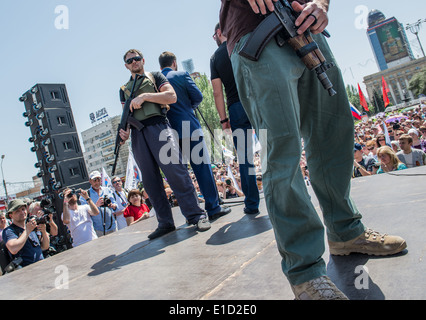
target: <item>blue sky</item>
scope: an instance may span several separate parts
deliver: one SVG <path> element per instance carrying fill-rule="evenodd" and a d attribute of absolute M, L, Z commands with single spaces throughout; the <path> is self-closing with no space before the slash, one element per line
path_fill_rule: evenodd
<path fill-rule="evenodd" d="M 31 145 L 28 141 L 31 132 L 24 125 L 25 120 L 22 116 L 24 105 L 17 99 L 36 83 L 62 83 L 66 84 L 78 132 L 91 128 L 89 114 L 105 107 L 111 116 L 119 115 L 121 108 L 118 98 L 118 89 L 130 77 L 123 65 L 122 56 L 130 47 L 140 49 L 144 54 L 146 61 L 146 69 L 152 71 L 158 70 L 158 56 L 165 50 L 174 52 L 180 61 L 193 58 L 196 71 L 209 75 L 209 58 L 217 47 L 212 38 L 220 6 L 220 0 L 200 0 L 124 1 L 38 0 L 0 1 L 0 37 L 2 45 L 0 52 L 0 110 L 1 114 L 0 137 L 0 154 L 5 154 L 3 165 L 6 182 L 30 181 L 37 171 L 34 167 L 36 156 L 30 151 Z M 335 0 L 331 2 L 329 32 L 333 35 L 329 41 L 343 73 L 346 84 L 361 84 L 364 76 L 378 71 L 365 31 L 356 22 L 363 21 L 363 9 L 379 9 L 388 17 L 394 16 L 405 25 L 425 18 L 426 2 L 418 0 L 404 3 L 398 0 Z M 54 9 L 62 4 L 69 9 L 69 30 L 58 30 L 54 25 L 59 15 Z M 426 49 L 426 24 L 420 32 L 422 43 Z M 407 37 L 413 41 L 412 48 L 417 54 L 418 46 L 410 32 Z M 0 196 L 5 191 L 0 187 Z"/>

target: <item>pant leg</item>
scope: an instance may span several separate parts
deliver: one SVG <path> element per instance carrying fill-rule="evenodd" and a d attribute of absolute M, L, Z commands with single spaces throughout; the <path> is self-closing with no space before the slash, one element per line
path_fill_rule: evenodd
<path fill-rule="evenodd" d="M 216 184 L 213 175 L 211 167 L 210 158 L 206 144 L 204 140 L 203 136 L 199 136 L 199 139 L 190 141 L 190 150 L 191 154 L 189 158 L 191 166 L 196 177 L 200 190 L 203 195 L 205 202 L 205 208 L 209 215 L 213 215 L 221 210 L 219 203 L 219 199 L 218 192 L 216 188 Z"/>
<path fill-rule="evenodd" d="M 267 138 L 261 148 L 268 150 L 262 154 L 262 165 L 266 165 L 264 176 L 265 198 L 276 236 L 279 250 L 283 258 L 282 267 L 291 284 L 299 284 L 319 276 L 326 274 L 324 261 L 321 257 L 324 251 L 324 237 L 322 224 L 309 198 L 299 166 L 301 150 L 301 129 L 308 148 L 310 172 L 317 184 L 314 189 L 321 204 L 329 204 L 325 218 L 327 226 L 331 225 L 330 221 L 346 220 L 346 224 L 338 231 L 354 237 L 360 234 L 363 227 L 357 214 L 350 205 L 343 206 L 340 199 L 340 207 L 346 210 L 337 210 L 334 204 L 338 201 L 331 191 L 339 188 L 348 198 L 350 175 L 345 168 L 339 172 L 344 176 L 326 179 L 334 185 L 327 190 L 325 184 L 319 182 L 320 178 L 330 174 L 329 170 L 321 175 L 321 167 L 327 164 L 323 157 L 326 152 L 333 152 L 333 162 L 346 168 L 348 164 L 347 151 L 340 153 L 340 148 L 348 151 L 348 144 L 352 149 L 353 141 L 348 139 L 350 129 L 353 125 L 346 116 L 347 101 L 342 105 L 344 91 L 341 87 L 341 76 L 336 74 L 332 81 L 339 81 L 339 95 L 333 101 L 326 97 L 328 91 L 319 88 L 315 73 L 308 71 L 292 49 L 287 44 L 280 49 L 273 40 L 267 46 L 258 62 L 252 62 L 237 55 L 235 50 L 231 58 L 238 87 L 242 101 L 250 120 L 257 130 L 267 129 Z M 325 134 L 329 124 L 336 120 L 344 122 L 338 125 L 334 124 L 335 128 L 348 127 L 340 140 L 338 130 L 332 129 L 336 145 L 331 148 Z M 344 117 L 335 116 L 334 110 L 328 113 L 327 104 L 340 105 L 339 111 L 343 111 Z M 246 35 L 234 49 L 238 50 L 247 40 Z M 309 112 L 318 108 L 325 110 L 320 117 L 318 111 Z M 312 150 L 327 148 L 317 155 Z"/>
<path fill-rule="evenodd" d="M 330 97 L 320 84 L 314 72 L 306 71 L 299 82 L 299 93 L 301 120 L 301 130 L 305 144 L 305 148 L 312 186 L 320 204 L 327 229 L 327 235 L 329 240 L 337 242 L 350 240 L 358 236 L 365 230 L 361 220 L 361 216 L 350 196 L 350 188 L 353 165 L 353 157 L 354 125 L 344 83 L 339 67 L 328 69 L 327 74 L 334 86 L 337 95 Z M 314 37 L 321 49 L 327 61 L 337 64 L 324 37 L 320 35 Z"/>
<path fill-rule="evenodd" d="M 273 225 L 279 251 L 282 257 L 282 269 L 292 284 L 298 284 L 326 274 L 325 263 L 322 258 L 324 250 L 324 228 L 310 200 L 299 165 L 301 153 L 300 117 L 298 91 L 298 81 L 306 69 L 300 60 L 289 46 L 278 47 L 273 40 L 267 45 L 258 62 L 253 62 L 240 56 L 236 52 L 247 40 L 248 34 L 236 46 L 231 58 L 235 77 L 241 101 L 252 124 L 258 133 L 261 129 L 267 130 L 266 141 L 262 141 L 262 160 L 263 180 L 265 199 L 270 218 Z"/>
<path fill-rule="evenodd" d="M 140 132 L 134 129 L 131 131 L 132 147 L 135 160 L 141 171 L 144 187 L 155 210 L 157 219 L 159 223 L 158 228 L 166 228 L 174 226 L 174 221 L 170 204 L 164 189 L 163 180 L 156 160 L 150 147 L 150 141 L 152 144 L 152 141 L 147 140 L 146 134 L 151 130 L 147 127 Z"/>
<path fill-rule="evenodd" d="M 183 164 L 179 145 L 168 124 L 161 123 L 144 128 L 145 137 L 150 143 L 150 149 L 153 156 L 166 178 L 175 195 L 182 213 L 190 223 L 195 223 L 199 220 L 200 216 L 205 214 L 203 209 L 199 205 L 194 186 L 188 172 L 187 166 Z"/>
<path fill-rule="evenodd" d="M 253 155 L 252 126 L 247 116 L 241 103 L 239 102 L 233 104 L 228 108 L 231 127 L 234 134 L 233 138 L 235 147 L 237 151 L 240 173 L 242 190 L 245 196 L 245 206 L 247 209 L 254 210 L 258 209 L 259 205 L 259 191 L 257 185 Z"/>

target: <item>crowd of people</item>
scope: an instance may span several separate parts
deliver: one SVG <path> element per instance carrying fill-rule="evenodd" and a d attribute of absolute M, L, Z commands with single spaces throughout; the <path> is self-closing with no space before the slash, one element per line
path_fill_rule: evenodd
<path fill-rule="evenodd" d="M 65 188 L 61 194 L 63 201 L 62 213 L 60 218 L 69 232 L 73 248 L 154 216 L 155 212 L 150 201 L 149 197 L 143 187 L 143 183 L 139 183 L 136 189 L 128 190 L 123 187 L 123 179 L 118 176 L 112 178 L 110 187 L 101 186 L 101 172 L 94 171 L 89 174 L 89 182 L 91 186 L 88 190 Z M 18 267 L 23 267 L 48 257 L 50 238 L 58 235 L 58 227 L 53 216 L 56 211 L 61 212 L 55 208 L 49 212 L 44 209 L 41 202 L 27 198 L 12 200 L 9 204 L 7 213 L 0 213 L 0 241 L 4 245 L 8 243 L 7 247 L 13 259 L 21 251 L 20 256 L 23 260 Z M 239 172 L 238 162 L 230 160 L 225 163 L 211 165 L 216 183 L 218 196 L 222 200 L 245 196 L 241 190 L 241 178 Z M 179 206 L 172 189 L 165 178 L 163 184 L 171 207 Z M 200 190 L 197 179 L 193 171 L 189 169 L 189 173 L 200 203 L 204 203 L 204 197 Z M 262 183 L 259 154 L 255 154 L 256 174 L 259 190 L 262 191 Z M 46 215 L 45 223 L 38 222 Z"/>
<path fill-rule="evenodd" d="M 426 105 L 422 104 L 411 111 L 399 113 L 395 112 L 387 115 L 380 114 L 364 122 L 360 122 L 355 125 L 353 178 L 372 175 L 426 165 Z M 68 228 L 73 241 L 72 246 L 76 247 L 84 243 L 154 216 L 149 198 L 141 183 L 139 189 L 127 190 L 123 187 L 123 179 L 117 176 L 111 179 L 112 188 L 101 187 L 101 174 L 97 170 L 90 174 L 91 189 L 78 191 L 67 189 L 63 191 L 64 202 L 61 219 Z M 0 214 L 0 241 L 7 241 L 15 237 L 19 239 L 25 229 L 22 221 L 37 230 L 38 238 L 28 236 L 31 242 L 40 243 L 49 238 L 58 234 L 58 227 L 54 221 L 52 213 L 48 214 L 48 224 L 37 224 L 30 220 L 23 220 L 23 216 L 34 216 L 40 219 L 46 214 L 41 205 L 40 201 L 33 201 L 27 198 L 14 200 L 10 203 L 8 212 Z M 217 190 L 221 203 L 225 200 L 244 196 L 238 162 L 236 158 L 225 163 L 211 164 Z M 259 152 L 254 157 L 254 164 L 256 171 L 256 179 L 259 192 L 263 191 Z M 173 191 L 166 179 L 162 181 L 171 207 L 179 206 Z M 200 203 L 205 201 L 193 169 L 188 170 Z M 308 186 L 309 184 L 309 171 L 304 150 L 300 162 L 300 168 Z M 35 252 L 34 246 L 27 246 L 33 263 L 44 257 L 39 251 Z M 3 234 L 4 229 L 11 225 L 14 213 L 16 222 L 22 226 L 20 230 L 12 230 Z M 40 247 L 46 256 L 49 246 Z M 22 266 L 32 262 L 26 259 Z M 392 116 L 395 120 L 387 121 Z"/>
<path fill-rule="evenodd" d="M 383 113 L 379 114 L 365 122 L 358 123 L 355 127 L 354 164 L 353 177 L 359 177 L 377 174 L 425 165 L 426 165 L 426 105 L 422 103 L 411 110 L 403 112 L 394 111 L 386 116 Z"/>
<path fill-rule="evenodd" d="M 392 121 L 383 115 L 355 125 L 355 140 L 344 83 L 338 68 L 326 70 L 335 90 L 324 90 L 314 73 L 306 71 L 299 57 L 288 47 L 272 41 L 263 47 L 257 62 L 251 61 L 241 53 L 248 41 L 250 33 L 260 24 L 259 12 L 266 16 L 266 7 L 273 12 L 275 0 L 265 0 L 236 2 L 222 0 L 220 19 L 213 36 L 219 47 L 211 59 L 212 80 L 215 102 L 223 129 L 268 130 L 263 145 L 268 146 L 262 155 L 263 175 L 248 174 L 253 167 L 252 154 L 234 142 L 241 165 L 212 166 L 206 162 L 190 164 L 194 172 L 189 172 L 180 156 L 185 150 L 191 153 L 204 143 L 203 135 L 193 136 L 201 127 L 194 114 L 202 98 L 201 93 L 187 73 L 177 71 L 176 57 L 170 52 L 164 52 L 159 59 L 161 72 L 144 71 L 145 60 L 140 50 L 130 49 L 123 57 L 131 78 L 120 90 L 120 100 L 138 122 L 137 126 L 118 132 L 123 142 L 131 138 L 132 150 L 143 177 L 145 189 L 156 213 L 158 228 L 147 237 L 152 240 L 175 230 L 171 206 L 177 204 L 188 223 L 203 232 L 211 228 L 210 221 L 229 213 L 231 209 L 221 206 L 222 200 L 244 195 L 244 214 L 259 213 L 259 185 L 265 184 L 266 204 L 282 261 L 282 269 L 297 299 L 348 299 L 327 276 L 326 265 L 322 257 L 325 246 L 325 224 L 330 255 L 348 255 L 353 252 L 387 256 L 401 252 L 408 246 L 403 238 L 374 231 L 364 225 L 350 195 L 350 170 L 354 154 L 353 177 L 389 172 L 426 164 L 424 149 L 425 123 L 425 105 Z M 114 191 L 101 187 L 101 174 L 93 171 L 90 175 L 91 189 L 80 192 L 80 204 L 78 204 L 75 190 L 66 190 L 62 218 L 77 245 L 116 231 L 124 221 L 129 225 L 147 218 L 149 206 L 143 204 L 144 192 L 132 189 L 125 198 L 120 177 L 113 177 Z M 26 220 L 27 210 L 25 203 L 13 200 L 7 212 L 19 229 L 5 227 L 3 238 L 9 251 L 15 253 L 27 246 L 32 246 L 27 262 L 31 263 L 41 259 L 41 251 L 46 249 L 47 227 L 38 225 L 34 219 Z M 330 63 L 334 59 L 324 37 L 319 35 L 328 24 L 328 0 L 291 1 L 292 10 L 299 13 L 295 23 L 301 36 L 309 28 L 314 35 L 315 43 Z M 323 213 L 324 223 L 320 220 L 302 179 L 309 184 L 310 174 Z M 165 147 L 176 156 L 174 164 L 161 161 L 160 151 Z M 185 132 L 181 126 L 185 122 L 191 123 L 190 132 Z M 189 150 L 180 147 L 190 138 Z M 170 134 L 172 128 L 179 133 L 177 138 Z M 200 158 L 209 157 L 208 152 L 201 152 Z M 222 84 L 227 98 L 225 105 Z M 204 200 L 205 209 L 198 205 Z M 39 231 L 38 235 L 32 232 L 36 227 Z"/>

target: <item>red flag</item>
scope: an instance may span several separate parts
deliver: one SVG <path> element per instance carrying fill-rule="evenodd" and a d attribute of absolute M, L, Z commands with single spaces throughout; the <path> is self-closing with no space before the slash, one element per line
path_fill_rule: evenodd
<path fill-rule="evenodd" d="M 369 111 L 368 105 L 364 95 L 361 89 L 359 83 L 358 85 L 358 89 L 359 93 L 360 101 L 361 106 L 363 107 L 365 111 Z"/>
<path fill-rule="evenodd" d="M 390 104 L 389 96 L 388 95 L 390 92 L 389 88 L 383 76 L 382 77 L 382 91 L 384 104 L 385 108 Z"/>

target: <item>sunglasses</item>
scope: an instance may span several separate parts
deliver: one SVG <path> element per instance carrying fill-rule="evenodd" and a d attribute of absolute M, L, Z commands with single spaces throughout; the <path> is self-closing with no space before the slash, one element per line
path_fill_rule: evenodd
<path fill-rule="evenodd" d="M 138 62 L 142 60 L 142 57 L 140 56 L 136 56 L 131 58 L 130 58 L 126 60 L 126 64 L 130 64 L 129 65 L 133 63 L 133 61 L 137 61 Z"/>

